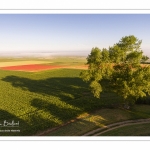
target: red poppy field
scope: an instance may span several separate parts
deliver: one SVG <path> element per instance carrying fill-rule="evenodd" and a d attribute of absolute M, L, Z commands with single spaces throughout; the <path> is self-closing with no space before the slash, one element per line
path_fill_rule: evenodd
<path fill-rule="evenodd" d="M 63 68 L 78 69 L 88 69 L 88 66 L 86 65 L 54 65 L 56 64 L 51 65 L 37 64 L 25 64 L 27 65 L 22 65 L 6 66 L 0 67 L 1 71 L 2 70 L 19 71 L 32 72 L 35 72 L 47 70 L 56 69 Z M 142 66 L 146 66 L 144 65 L 146 64 L 142 65 Z"/>
<path fill-rule="evenodd" d="M 33 72 L 45 70 L 55 69 L 58 68 L 62 68 L 62 66 L 58 66 L 54 65 L 56 66 L 51 65 L 47 65 L 37 64 L 30 64 L 28 65 L 23 65 L 15 66 L 11 66 L 1 67 L 2 70 L 6 70 L 21 71 L 27 71 L 31 72 L 29 71 Z"/>
<path fill-rule="evenodd" d="M 34 72 L 46 70 L 48 70 L 62 68 L 68 68 L 81 69 L 85 69 L 88 67 L 86 66 L 66 66 L 54 65 L 50 65 L 36 64 L 29 64 L 27 65 L 12 66 L 10 66 L 0 67 L 0 69 L 5 70 L 19 71 Z"/>

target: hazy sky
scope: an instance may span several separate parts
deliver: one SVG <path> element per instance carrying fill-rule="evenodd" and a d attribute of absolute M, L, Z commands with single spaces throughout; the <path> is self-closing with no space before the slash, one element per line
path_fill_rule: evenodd
<path fill-rule="evenodd" d="M 32 14 L 34 15 L 28 14 L 0 14 L 0 52 L 61 52 L 70 51 L 79 53 L 85 51 L 91 52 L 92 47 L 107 48 L 118 42 L 123 36 L 134 35 L 139 39 L 143 41 L 141 46 L 144 53 L 150 57 L 150 14 L 103 14 Z"/>

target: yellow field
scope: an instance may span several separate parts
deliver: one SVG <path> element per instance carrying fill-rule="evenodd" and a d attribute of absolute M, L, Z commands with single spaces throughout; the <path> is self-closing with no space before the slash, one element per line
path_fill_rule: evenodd
<path fill-rule="evenodd" d="M 0 67 L 13 66 L 25 65 L 34 64 L 40 64 L 53 63 L 49 61 L 13 61 L 11 62 L 0 62 Z"/>

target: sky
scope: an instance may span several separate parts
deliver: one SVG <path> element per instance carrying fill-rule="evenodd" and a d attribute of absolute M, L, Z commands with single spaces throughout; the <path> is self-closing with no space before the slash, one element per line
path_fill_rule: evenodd
<path fill-rule="evenodd" d="M 48 53 L 50 52 L 55 53 L 84 54 L 82 53 L 88 54 L 93 47 L 106 48 L 113 45 L 118 42 L 122 37 L 132 35 L 136 36 L 140 40 L 142 40 L 142 44 L 141 47 L 145 55 L 150 56 L 150 14 L 0 14 L 0 53 L 41 53 L 39 52 Z"/>

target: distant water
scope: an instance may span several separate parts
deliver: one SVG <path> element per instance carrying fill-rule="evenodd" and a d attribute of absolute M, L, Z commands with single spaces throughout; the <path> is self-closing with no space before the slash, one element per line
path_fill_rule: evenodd
<path fill-rule="evenodd" d="M 62 51 L 60 52 L 13 52 L 15 53 L 11 52 L 9 52 L 5 53 L 7 52 L 0 53 L 0 56 L 3 57 L 45 57 L 60 56 L 86 56 L 91 52 L 87 51 Z"/>

